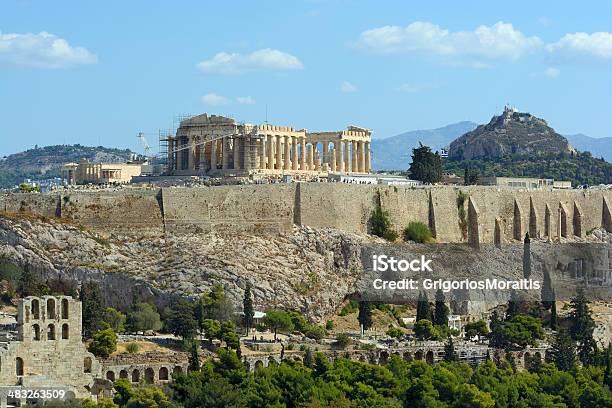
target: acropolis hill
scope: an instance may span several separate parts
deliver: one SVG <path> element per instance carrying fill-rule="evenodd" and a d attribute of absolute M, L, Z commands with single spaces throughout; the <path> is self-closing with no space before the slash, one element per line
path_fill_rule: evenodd
<path fill-rule="evenodd" d="M 158 233 L 268 233 L 290 232 L 294 224 L 320 228 L 332 228 L 352 233 L 364 234 L 369 232 L 369 217 L 378 204 L 389 213 L 393 225 L 400 229 L 412 221 L 420 221 L 429 226 L 437 242 L 503 243 L 521 239 L 527 231 L 534 238 L 548 238 L 554 241 L 584 237 L 589 230 L 602 227 L 612 232 L 611 204 L 612 190 L 567 190 L 515 189 L 487 187 L 435 187 L 413 188 L 398 186 L 360 185 L 337 183 L 292 183 L 288 184 L 246 185 L 184 188 L 165 188 L 82 191 L 78 190 L 45 194 L 7 194 L 0 196 L 0 210 L 7 212 L 26 212 L 69 221 L 103 231 L 134 231 Z"/>
<path fill-rule="evenodd" d="M 48 279 L 59 277 L 80 282 L 92 279 L 101 282 L 110 304 L 124 308 L 130 304 L 134 288 L 140 291 L 140 296 L 163 306 L 173 294 L 197 295 L 206 291 L 215 281 L 223 284 L 229 297 L 239 305 L 247 281 L 252 283 L 255 304 L 260 308 L 287 307 L 299 310 L 318 321 L 334 313 L 347 296 L 354 294 L 364 273 L 361 256 L 363 250 L 374 245 L 388 245 L 406 253 L 429 251 L 449 260 L 439 274 L 452 276 L 474 267 L 509 276 L 521 276 L 522 239 L 527 231 L 533 239 L 534 266 L 553 261 L 566 266 L 573 262 L 576 249 L 567 246 L 572 242 L 594 242 L 588 232 L 594 229 L 612 231 L 610 211 L 611 192 L 604 190 L 538 190 L 473 187 L 458 188 L 442 187 L 415 188 L 337 183 L 292 183 L 209 187 L 100 190 L 89 191 L 73 190 L 49 194 L 8 194 L 0 197 L 0 256 L 21 265 L 27 264 Z M 450 243 L 454 245 L 389 243 L 369 235 L 369 217 L 378 204 L 390 215 L 395 228 L 400 231 L 413 220 L 428 224 L 438 243 Z M 479 246 L 479 251 L 467 250 Z"/>

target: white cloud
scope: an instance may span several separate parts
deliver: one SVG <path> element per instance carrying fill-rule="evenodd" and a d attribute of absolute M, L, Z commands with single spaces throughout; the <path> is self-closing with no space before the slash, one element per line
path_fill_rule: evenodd
<path fill-rule="evenodd" d="M 249 96 L 246 96 L 242 97 L 237 97 L 236 99 L 239 104 L 248 105 L 252 105 L 256 103 L 255 99 L 253 97 Z"/>
<path fill-rule="evenodd" d="M 582 32 L 565 34 L 560 40 L 554 43 L 547 45 L 547 50 L 549 51 L 551 60 L 561 63 L 612 63 L 612 33 L 608 32 L 597 32 L 590 34 Z"/>
<path fill-rule="evenodd" d="M 358 89 L 355 85 L 347 81 L 343 81 L 340 86 L 340 88 L 341 92 L 346 93 L 352 93 L 357 91 Z"/>
<path fill-rule="evenodd" d="M 363 31 L 357 43 L 357 47 L 373 52 L 383 54 L 405 54 L 441 58 L 447 62 L 461 64 L 466 63 L 477 66 L 483 66 L 490 62 L 501 60 L 508 61 L 518 60 L 522 55 L 535 51 L 543 45 L 540 38 L 534 36 L 528 37 L 514 28 L 511 24 L 499 22 L 491 26 L 482 25 L 471 31 L 462 31 L 452 32 L 430 22 L 422 22 L 416 21 L 405 27 L 393 26 L 386 26 Z"/>
<path fill-rule="evenodd" d="M 70 45 L 66 40 L 44 31 L 37 34 L 31 33 L 8 33 L 4 34 L 0 32 L 0 65 L 40 68 L 61 68 L 71 66 L 87 64 L 94 64 L 98 61 L 97 56 L 83 47 L 75 47 Z"/>
<path fill-rule="evenodd" d="M 225 105 L 229 103 L 229 99 L 225 97 L 214 93 L 209 93 L 201 97 L 202 102 L 207 105 L 216 106 Z"/>
<path fill-rule="evenodd" d="M 197 64 L 198 69 L 206 73 L 225 74 L 239 74 L 250 71 L 271 70 L 293 70 L 302 69 L 303 65 L 298 58 L 290 54 L 273 49 L 259 49 L 249 54 L 230 53 L 222 52 L 218 53 L 211 59 L 202 61 Z"/>
<path fill-rule="evenodd" d="M 546 69 L 545 68 L 544 75 L 551 78 L 555 78 L 559 76 L 560 72 L 560 70 L 556 68 L 552 67 L 550 67 Z"/>

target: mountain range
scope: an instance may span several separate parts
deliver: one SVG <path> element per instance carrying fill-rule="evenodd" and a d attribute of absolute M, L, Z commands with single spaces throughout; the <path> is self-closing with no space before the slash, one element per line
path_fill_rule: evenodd
<path fill-rule="evenodd" d="M 373 139 L 371 144 L 372 154 L 372 166 L 374 170 L 406 170 L 411 160 L 412 149 L 419 146 L 419 142 L 431 147 L 435 151 L 448 146 L 456 139 L 468 132 L 472 131 L 478 127 L 477 123 L 469 121 L 463 121 L 434 129 L 410 131 L 382 139 Z M 573 147 L 580 151 L 589 151 L 596 158 L 603 157 L 607 162 L 612 162 L 612 137 L 595 138 L 582 134 L 564 135 Z"/>

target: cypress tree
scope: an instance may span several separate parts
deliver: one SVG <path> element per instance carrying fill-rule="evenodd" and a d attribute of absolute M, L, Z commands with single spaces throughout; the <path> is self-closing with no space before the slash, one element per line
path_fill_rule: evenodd
<path fill-rule="evenodd" d="M 189 371 L 200 371 L 201 366 L 200 365 L 199 357 L 198 352 L 198 347 L 196 342 L 194 341 L 192 344 L 190 352 L 189 365 Z"/>
<path fill-rule="evenodd" d="M 575 366 L 576 354 L 574 342 L 566 330 L 561 330 L 557 335 L 551 349 L 550 354 L 552 360 L 559 370 L 566 371 L 571 371 Z"/>
<path fill-rule="evenodd" d="M 372 325 L 372 307 L 370 303 L 366 301 L 360 301 L 359 306 L 358 321 L 362 326 L 364 331 L 369 329 Z"/>
<path fill-rule="evenodd" d="M 604 382 L 608 387 L 612 388 L 612 341 L 608 346 L 606 352 L 604 363 L 605 365 Z"/>
<path fill-rule="evenodd" d="M 444 351 L 444 361 L 451 362 L 455 362 L 459 360 L 459 356 L 455 350 L 453 341 L 452 336 L 449 336 L 447 343 L 445 344 Z"/>
<path fill-rule="evenodd" d="M 101 291 L 98 284 L 94 282 L 87 282 L 82 284 L 79 294 L 79 299 L 82 304 L 82 331 L 84 338 L 92 338 L 93 334 L 102 329 L 103 308 Z"/>
<path fill-rule="evenodd" d="M 254 311 L 252 298 L 251 291 L 251 286 L 250 282 L 248 282 L 245 290 L 243 302 L 243 307 L 244 317 L 243 324 L 246 330 L 247 335 L 250 329 L 253 325 L 254 317 Z"/>
<path fill-rule="evenodd" d="M 20 274 L 17 284 L 17 293 L 20 297 L 35 296 L 39 296 L 43 295 L 43 291 L 38 274 L 33 271 L 28 264 L 26 264 Z"/>
<path fill-rule="evenodd" d="M 529 279 L 531 275 L 531 265 L 530 242 L 530 237 L 528 231 L 525 235 L 524 241 L 523 262 L 523 274 L 525 279 Z"/>
<path fill-rule="evenodd" d="M 309 368 L 312 368 L 313 366 L 313 358 L 312 351 L 310 347 L 309 346 L 306 350 L 304 358 L 304 365 Z"/>
<path fill-rule="evenodd" d="M 542 287 L 541 292 L 541 302 L 545 310 L 550 310 L 555 300 L 554 295 L 554 290 L 552 286 L 552 282 L 548 268 L 544 266 Z"/>
<path fill-rule="evenodd" d="M 422 320 L 424 319 L 428 320 L 432 320 L 430 306 L 426 291 L 419 295 L 419 300 L 417 306 L 417 312 L 416 321 Z"/>
<path fill-rule="evenodd" d="M 577 349 L 579 358 L 583 365 L 588 365 L 593 363 L 597 349 L 596 343 L 593 337 L 593 333 L 595 325 L 583 288 L 578 288 L 576 296 L 571 300 L 570 304 L 572 308 L 570 315 L 571 326 L 570 327 L 570 335 L 572 339 L 578 343 Z"/>
<path fill-rule="evenodd" d="M 444 294 L 440 288 L 436 293 L 435 307 L 434 320 L 434 325 L 447 326 L 448 324 L 448 318 L 449 310 L 445 303 L 445 298 Z"/>
<path fill-rule="evenodd" d="M 507 305 L 506 314 L 505 320 L 509 320 L 514 316 L 519 313 L 519 302 L 520 300 L 518 295 L 516 291 L 512 290 L 511 295 L 510 293 L 510 298 Z"/>
<path fill-rule="evenodd" d="M 558 326 L 557 311 L 556 301 L 553 301 L 551 307 L 550 323 L 550 327 L 552 330 L 556 330 Z M 554 297 L 554 293 L 553 291 L 553 295 Z"/>

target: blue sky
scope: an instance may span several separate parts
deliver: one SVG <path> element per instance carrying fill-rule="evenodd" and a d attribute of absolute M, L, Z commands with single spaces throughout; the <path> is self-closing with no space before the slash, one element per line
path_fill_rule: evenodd
<path fill-rule="evenodd" d="M 582 132 L 594 137 L 612 136 L 609 125 L 612 114 L 612 3 L 606 2 L 491 2 L 321 1 L 168 2 L 145 1 L 5 1 L 0 2 L 0 156 L 38 145 L 73 143 L 127 147 L 140 151 L 136 132 L 145 131 L 150 143 L 157 148 L 156 129 L 171 127 L 174 115 L 207 112 L 234 116 L 238 120 L 261 124 L 266 118 L 272 123 L 316 130 L 333 130 L 352 124 L 373 128 L 375 137 L 386 137 L 410 130 L 432 128 L 463 120 L 486 122 L 507 103 L 546 119 L 558 131 L 566 134 Z"/>

